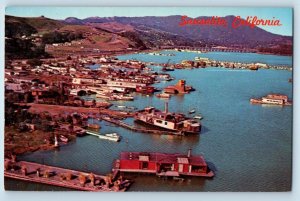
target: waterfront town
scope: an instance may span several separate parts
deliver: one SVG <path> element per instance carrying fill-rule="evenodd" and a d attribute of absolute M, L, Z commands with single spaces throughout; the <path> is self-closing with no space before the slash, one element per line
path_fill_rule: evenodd
<path fill-rule="evenodd" d="M 120 151 L 120 158 L 116 158 L 111 166 L 111 172 L 104 175 L 50 165 L 18 160 L 19 156 L 33 152 L 56 150 L 87 136 L 91 136 L 114 143 L 124 142 L 129 143 L 127 139 L 122 138 L 122 133 L 113 132 L 109 133 L 102 132 L 102 127 L 93 121 L 104 122 L 137 133 L 143 133 L 147 135 L 172 136 L 178 136 L 185 138 L 201 135 L 207 128 L 202 121 L 205 117 L 193 108 L 182 112 L 174 111 L 169 108 L 169 101 L 178 96 L 188 96 L 202 90 L 200 86 L 191 85 L 190 80 L 174 77 L 172 73 L 176 71 L 188 71 L 192 72 L 196 69 L 221 69 L 233 71 L 255 72 L 262 71 L 292 71 L 292 67 L 288 65 L 271 64 L 260 62 L 242 62 L 211 59 L 205 55 L 210 52 L 252 53 L 253 49 L 238 48 L 221 46 L 201 47 L 180 46 L 176 45 L 157 48 L 142 49 L 129 47 L 121 50 L 102 50 L 85 46 L 86 40 L 95 33 L 85 32 L 80 36 L 72 38 L 69 42 L 46 43 L 45 50 L 52 57 L 30 58 L 14 58 L 6 59 L 5 68 L 5 177 L 20 180 L 40 183 L 72 189 L 87 191 L 116 192 L 128 190 L 134 181 L 126 178 L 126 173 L 137 173 L 154 174 L 159 177 L 171 177 L 182 182 L 184 176 L 214 178 L 216 168 L 210 167 L 210 163 L 204 159 L 206 153 L 201 154 L 197 153 L 193 154 L 190 148 L 184 153 L 136 152 Z M 288 106 L 292 105 L 291 97 L 275 91 L 270 91 L 261 98 L 247 97 L 249 104 L 254 104 Z M 119 55 L 133 54 L 142 56 L 175 57 L 177 53 L 195 53 L 199 55 L 191 59 L 184 59 L 179 62 L 174 62 L 170 59 L 166 62 L 150 62 L 137 59 L 119 59 Z M 159 100 L 164 109 L 160 110 L 152 105 L 146 107 L 118 105 L 118 102 L 136 102 L 140 95 L 144 97 L 152 97 Z M 38 46 L 44 38 L 42 34 L 34 33 L 20 36 L 19 40 L 29 41 Z M 165 83 L 164 87 L 157 87 L 158 83 Z M 7 36 L 5 40 L 11 42 L 12 38 Z M 285 82 L 292 82 L 292 77 Z M 128 120 L 134 120 L 134 124 Z"/>

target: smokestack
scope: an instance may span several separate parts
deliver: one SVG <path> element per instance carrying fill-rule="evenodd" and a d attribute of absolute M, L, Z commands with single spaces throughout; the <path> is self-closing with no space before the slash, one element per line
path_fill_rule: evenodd
<path fill-rule="evenodd" d="M 166 101 L 165 104 L 165 113 L 168 113 L 168 101 Z"/>
<path fill-rule="evenodd" d="M 192 151 L 191 147 L 188 151 L 188 153 L 187 157 L 190 157 L 191 155 L 191 149 Z"/>

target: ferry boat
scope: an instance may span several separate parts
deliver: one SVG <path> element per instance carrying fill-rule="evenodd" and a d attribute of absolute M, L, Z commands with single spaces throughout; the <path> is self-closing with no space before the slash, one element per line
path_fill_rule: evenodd
<path fill-rule="evenodd" d="M 250 101 L 251 103 L 256 104 L 265 104 L 282 105 L 292 105 L 292 102 L 288 100 L 288 96 L 280 94 L 268 94 L 268 95 L 259 99 L 255 98 L 251 98 Z"/>
<path fill-rule="evenodd" d="M 174 113 L 168 112 L 168 102 L 166 102 L 165 105 L 165 111 L 161 111 L 153 107 L 147 107 L 143 110 L 139 111 L 135 114 L 134 118 L 137 122 L 141 122 L 164 129 L 176 132 L 180 132 L 182 134 L 199 134 L 199 133 L 201 129 L 201 125 L 200 121 L 194 120 L 196 119 L 186 117 L 184 114 L 178 113 Z"/>
<path fill-rule="evenodd" d="M 120 156 L 121 157 L 114 162 L 113 171 L 128 172 L 155 174 L 160 177 L 162 176 L 173 177 L 185 176 L 208 177 L 214 177 L 214 172 L 210 169 L 202 155 L 191 155 L 191 150 L 189 150 L 188 154 L 176 154 L 159 153 L 137 152 L 121 152 Z"/>

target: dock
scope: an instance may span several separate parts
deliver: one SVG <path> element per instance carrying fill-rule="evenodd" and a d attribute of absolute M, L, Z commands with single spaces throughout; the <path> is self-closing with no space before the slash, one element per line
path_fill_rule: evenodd
<path fill-rule="evenodd" d="M 39 183 L 56 186 L 77 190 L 83 191 L 106 192 L 122 192 L 128 189 L 132 182 L 129 180 L 123 180 L 121 177 L 117 179 L 118 174 L 115 172 L 106 176 L 89 173 L 68 169 L 35 163 L 31 162 L 23 161 L 13 162 L 9 159 L 5 159 L 5 166 L 4 175 L 5 177 L 20 180 Z"/>

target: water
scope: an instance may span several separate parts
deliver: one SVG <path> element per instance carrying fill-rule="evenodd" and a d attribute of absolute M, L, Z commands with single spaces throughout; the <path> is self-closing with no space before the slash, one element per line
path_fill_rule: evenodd
<path fill-rule="evenodd" d="M 132 132 L 105 122 L 100 122 L 102 133 L 116 132 L 123 136 L 122 142 L 118 143 L 102 140 L 92 136 L 83 137 L 55 151 L 41 151 L 21 156 L 20 159 L 102 174 L 106 174 L 111 171 L 113 160 L 117 158 L 121 151 L 144 151 L 174 153 L 186 153 L 190 147 L 193 153 L 203 154 L 211 166 L 215 168 L 216 175 L 213 179 L 197 178 L 187 179 L 183 182 L 175 181 L 171 179 L 165 180 L 153 176 L 132 174 L 126 176 L 135 180 L 129 191 L 285 191 L 290 189 L 291 181 L 292 106 L 273 106 L 251 105 L 248 100 L 252 97 L 260 97 L 272 92 L 285 94 L 292 98 L 292 85 L 287 80 L 292 77 L 292 72 L 277 70 L 260 70 L 256 71 L 240 70 L 232 70 L 216 68 L 205 68 L 207 69 L 177 70 L 169 73 L 177 79 L 171 82 L 161 82 L 155 86 L 162 87 L 176 83 L 178 79 L 186 79 L 188 85 L 192 85 L 197 90 L 190 94 L 174 96 L 169 100 L 169 110 L 187 114 L 192 108 L 196 108 L 196 114 L 200 114 L 204 117 L 202 121 L 203 129 L 200 136 L 190 136 L 186 137 L 155 135 Z M 127 102 L 115 101 L 116 105 L 134 106 L 140 109 L 146 106 L 152 105 L 163 110 L 164 101 L 154 96 L 137 95 L 135 102 Z M 66 190 L 61 188 L 6 179 L 7 189 L 40 190 Z M 131 54 L 125 57 L 130 58 Z M 129 118 L 128 122 L 133 122 Z"/>
<path fill-rule="evenodd" d="M 136 59 L 142 61 L 149 62 L 166 63 L 170 59 L 170 63 L 179 63 L 183 60 L 194 60 L 195 57 L 201 57 L 208 58 L 213 60 L 222 61 L 228 61 L 248 63 L 255 63 L 259 62 L 261 63 L 265 63 L 269 65 L 288 66 L 292 66 L 292 57 L 290 56 L 269 55 L 265 54 L 249 53 L 222 52 L 214 52 L 200 53 L 202 54 L 191 52 L 187 52 L 167 51 L 161 51 L 161 53 L 166 54 L 172 53 L 176 56 L 162 56 L 143 54 L 130 54 L 117 57 L 122 60 L 127 59 Z"/>

